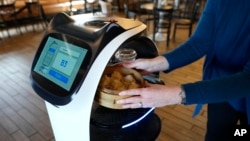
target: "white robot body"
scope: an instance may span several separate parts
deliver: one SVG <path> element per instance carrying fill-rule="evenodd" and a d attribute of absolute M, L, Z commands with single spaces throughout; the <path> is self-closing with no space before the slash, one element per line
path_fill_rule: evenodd
<path fill-rule="evenodd" d="M 140 22 L 128 19 L 118 18 L 113 19 L 101 17 L 91 17 L 82 15 L 72 18 L 62 13 L 60 13 L 54 17 L 49 26 L 39 47 L 34 59 L 31 70 L 31 84 L 36 93 L 44 99 L 47 109 L 55 138 L 56 141 L 90 141 L 91 139 L 90 133 L 91 115 L 94 99 L 99 82 L 103 72 L 112 57 L 115 53 L 124 43 L 140 36 L 146 28 L 146 26 Z M 140 121 L 141 120 L 154 110 L 154 108 L 149 108 L 149 110 L 136 119 L 123 125 L 121 128 L 125 128 Z M 152 47 L 147 51 L 154 56 L 158 54 L 155 45 L 150 43 Z M 98 29 L 85 29 L 90 23 L 98 26 Z"/>
<path fill-rule="evenodd" d="M 73 101 L 66 105 L 57 107 L 47 102 L 46 103 L 47 108 L 52 126 L 55 137 L 56 141 L 71 141 L 69 140 L 78 141 L 90 141 L 89 130 L 90 118 L 91 110 L 98 83 L 100 79 L 104 69 L 112 56 L 120 45 L 132 36 L 141 32 L 146 28 L 144 24 L 140 26 L 125 32 L 115 38 L 110 42 L 106 46 L 97 57 L 91 67 L 88 74 L 85 79 L 81 87 L 75 96 Z M 63 122 L 63 127 L 61 126 Z"/>

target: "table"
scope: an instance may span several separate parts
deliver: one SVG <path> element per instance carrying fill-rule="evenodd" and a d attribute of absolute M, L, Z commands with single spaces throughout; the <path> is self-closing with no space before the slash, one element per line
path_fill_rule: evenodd
<path fill-rule="evenodd" d="M 160 28 L 156 34 L 155 32 L 155 40 L 158 41 L 166 41 L 166 37 L 167 35 L 161 31 L 163 30 L 161 29 Z M 153 13 L 152 11 L 154 10 L 155 4 L 156 3 L 151 2 L 153 3 L 146 3 L 141 5 L 141 9 L 144 9 L 152 13 Z M 173 6 L 167 5 L 169 4 L 161 5 L 157 4 L 157 5 L 156 7 L 160 9 L 169 10 L 173 10 Z M 150 37 L 149 38 L 153 39 L 153 34 L 152 34 L 148 36 Z"/>

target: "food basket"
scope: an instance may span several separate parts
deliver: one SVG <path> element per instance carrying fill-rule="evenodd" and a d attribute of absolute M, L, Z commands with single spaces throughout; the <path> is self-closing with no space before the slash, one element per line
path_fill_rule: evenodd
<path fill-rule="evenodd" d="M 123 90 L 131 89 L 136 88 L 140 88 L 144 87 L 144 80 L 140 73 L 134 69 L 126 68 L 125 68 L 121 66 L 108 66 L 104 71 L 104 72 L 100 81 L 98 89 L 95 97 L 95 101 L 99 103 L 101 105 L 108 108 L 117 109 L 122 109 L 122 107 L 120 104 L 116 104 L 117 100 L 126 98 L 131 96 L 119 96 L 118 93 Z"/>

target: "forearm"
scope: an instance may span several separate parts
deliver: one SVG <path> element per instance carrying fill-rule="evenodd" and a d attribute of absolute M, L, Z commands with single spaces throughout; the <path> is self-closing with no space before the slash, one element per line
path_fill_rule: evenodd
<path fill-rule="evenodd" d="M 157 56 L 157 57 L 152 59 L 151 62 L 152 60 L 152 66 L 151 66 L 149 71 L 151 72 L 155 72 L 164 71 L 169 69 L 169 64 L 165 57 L 161 56 Z"/>
<path fill-rule="evenodd" d="M 197 60 L 205 55 L 207 55 L 208 51 L 211 51 L 212 43 L 213 43 L 214 23 L 214 16 L 216 15 L 208 11 L 207 9 L 201 16 L 197 25 L 195 31 L 192 35 L 188 40 L 177 47 L 173 50 L 162 55 L 168 60 L 169 66 L 169 71 L 173 70 L 191 63 Z"/>
<path fill-rule="evenodd" d="M 157 56 L 157 57 L 149 59 L 141 58 L 143 59 L 136 59 L 135 61 L 125 62 L 123 64 L 124 67 L 137 69 L 138 70 L 142 70 L 146 72 L 147 73 L 151 73 L 155 72 L 164 71 L 168 69 L 169 67 L 168 62 L 165 57 L 161 56 Z"/>
<path fill-rule="evenodd" d="M 169 65 L 168 71 L 166 72 L 171 71 L 189 64 L 192 63 L 207 54 L 207 52 L 209 49 L 210 45 L 202 42 L 204 41 L 200 41 L 196 36 L 194 37 L 192 37 L 187 41 L 178 47 L 171 51 L 163 55 L 166 59 Z"/>
<path fill-rule="evenodd" d="M 250 82 L 250 72 L 245 71 L 243 72 L 228 76 L 214 79 L 205 81 L 195 82 L 197 83 L 184 84 L 183 87 L 185 91 L 186 95 L 186 104 L 190 104 L 203 103 L 201 104 L 209 103 L 222 102 L 231 100 L 244 97 L 249 96 L 250 92 L 249 86 Z"/>

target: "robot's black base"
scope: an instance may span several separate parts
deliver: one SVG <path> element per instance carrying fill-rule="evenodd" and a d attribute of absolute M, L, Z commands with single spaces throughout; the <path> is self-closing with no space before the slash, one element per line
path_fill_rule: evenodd
<path fill-rule="evenodd" d="M 90 125 L 90 140 L 93 141 L 155 141 L 159 134 L 161 129 L 161 122 L 159 118 L 156 114 L 152 113 L 154 114 L 149 115 L 149 116 L 138 123 L 129 127 L 123 129 L 119 129 L 105 128 L 97 126 L 93 124 Z"/>

